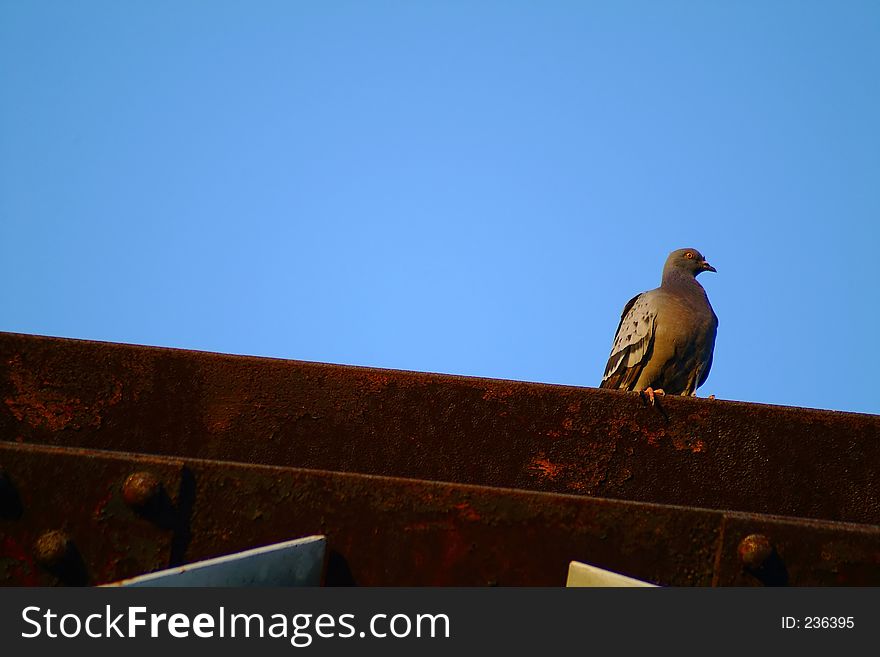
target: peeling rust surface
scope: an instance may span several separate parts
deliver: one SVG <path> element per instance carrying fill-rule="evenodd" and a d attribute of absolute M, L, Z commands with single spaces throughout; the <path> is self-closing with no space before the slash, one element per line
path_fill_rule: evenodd
<path fill-rule="evenodd" d="M 327 585 L 562 586 L 570 560 L 583 561 L 647 581 L 667 585 L 880 585 L 880 528 L 874 526 L 777 517 L 418 480 L 193 459 L 185 460 L 44 446 L 0 443 L 0 459 L 13 482 L 21 482 L 22 517 L 0 519 L 0 584 L 59 584 L 36 566 L 28 552 L 35 539 L 64 520 L 64 529 L 77 547 L 91 583 L 99 583 L 312 534 L 327 534 L 329 552 Z M 180 472 L 180 497 L 171 501 L 180 514 L 170 544 L 148 529 L 147 519 L 132 517 L 119 492 L 128 472 L 153 471 L 167 484 L 172 472 Z M 739 549 L 742 537 L 758 533 L 767 536 L 783 561 L 784 582 L 775 566 L 755 575 L 744 568 Z M 75 503 L 52 497 L 52 485 L 45 479 L 30 479 L 38 470 L 78 482 L 83 496 Z M 42 516 L 54 504 L 62 504 L 53 516 Z"/>
<path fill-rule="evenodd" d="M 0 440 L 365 473 L 761 513 L 878 524 L 880 514 L 880 416 L 677 397 L 662 398 L 662 412 L 646 405 L 635 395 L 616 391 L 373 369 L 0 333 Z"/>

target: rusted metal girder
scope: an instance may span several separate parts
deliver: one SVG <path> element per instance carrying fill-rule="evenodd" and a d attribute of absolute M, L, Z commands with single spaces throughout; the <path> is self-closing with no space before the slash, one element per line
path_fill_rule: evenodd
<path fill-rule="evenodd" d="M 637 395 L 614 391 L 364 368 L 8 334 L 0 335 L 0 440 L 139 452 L 397 476 L 651 502 L 866 523 L 880 523 L 880 416 L 689 398 L 663 398 L 658 409 L 643 404 Z"/>
<path fill-rule="evenodd" d="M 570 560 L 577 560 L 664 585 L 880 585 L 880 527 L 786 518 L 436 482 L 192 459 L 175 459 L 79 449 L 0 443 L 0 462 L 7 475 L 0 527 L 0 584 L 99 583 L 309 534 L 327 534 L 330 553 L 326 584 L 482 586 L 486 585 L 563 586 Z M 159 482 L 162 489 L 144 505 L 131 506 L 125 484 L 138 472 Z M 53 561 L 47 561 L 40 541 L 51 532 L 65 533 Z"/>

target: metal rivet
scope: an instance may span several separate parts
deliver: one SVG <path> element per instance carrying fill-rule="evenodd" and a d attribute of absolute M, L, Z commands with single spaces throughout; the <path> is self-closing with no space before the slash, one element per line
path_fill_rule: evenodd
<path fill-rule="evenodd" d="M 156 476 L 149 472 L 136 472 L 129 476 L 124 483 L 122 491 L 124 501 L 131 507 L 136 510 L 142 510 L 158 502 L 163 491 L 162 483 Z"/>
<path fill-rule="evenodd" d="M 36 561 L 42 566 L 48 569 L 54 569 L 61 568 L 69 558 L 73 551 L 73 541 L 69 534 L 61 530 L 52 530 L 44 533 L 37 539 L 34 545 L 34 552 Z"/>
<path fill-rule="evenodd" d="M 752 569 L 760 569 L 766 564 L 774 552 L 774 548 L 769 539 L 765 536 L 761 534 L 751 534 L 742 539 L 738 547 L 738 553 L 741 561 L 745 567 Z"/>

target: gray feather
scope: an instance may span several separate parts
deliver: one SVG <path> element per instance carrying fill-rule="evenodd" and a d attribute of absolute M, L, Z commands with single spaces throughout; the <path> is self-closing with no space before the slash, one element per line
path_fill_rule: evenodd
<path fill-rule="evenodd" d="M 661 388 L 669 394 L 691 395 L 705 382 L 712 364 L 718 321 L 703 288 L 696 280 L 696 275 L 703 271 L 714 271 L 695 249 L 682 249 L 671 253 L 664 268 L 663 282 L 660 287 L 636 296 L 624 307 L 601 384 L 603 388 L 642 390 L 648 387 Z"/>

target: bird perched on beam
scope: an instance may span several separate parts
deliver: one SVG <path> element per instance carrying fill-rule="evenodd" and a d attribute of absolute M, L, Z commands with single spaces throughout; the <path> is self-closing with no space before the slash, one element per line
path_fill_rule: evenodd
<path fill-rule="evenodd" d="M 717 272 L 695 248 L 674 250 L 665 261 L 660 287 L 637 295 L 628 302 L 623 310 L 610 355 L 600 387 L 640 392 L 647 396 L 653 405 L 655 394 L 694 395 L 697 388 L 705 382 L 711 368 L 718 321 L 703 287 L 695 279 L 703 271 Z"/>

